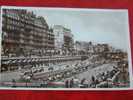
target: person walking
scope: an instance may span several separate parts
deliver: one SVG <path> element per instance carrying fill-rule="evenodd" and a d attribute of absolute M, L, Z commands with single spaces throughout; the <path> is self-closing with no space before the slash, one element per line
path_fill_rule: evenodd
<path fill-rule="evenodd" d="M 70 80 L 70 88 L 73 88 L 74 83 L 73 78 Z"/>
<path fill-rule="evenodd" d="M 14 79 L 12 79 L 12 87 L 16 87 L 16 80 Z"/>
<path fill-rule="evenodd" d="M 95 77 L 93 75 L 91 78 L 92 83 L 91 81 L 90 87 L 95 88 L 96 86 Z"/>
<path fill-rule="evenodd" d="M 66 80 L 65 83 L 65 88 L 69 88 L 69 80 Z"/>

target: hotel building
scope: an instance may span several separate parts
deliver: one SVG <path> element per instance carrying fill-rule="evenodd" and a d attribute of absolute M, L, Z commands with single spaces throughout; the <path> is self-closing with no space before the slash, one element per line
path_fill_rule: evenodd
<path fill-rule="evenodd" d="M 54 25 L 53 30 L 55 37 L 55 49 L 61 53 L 59 54 L 65 53 L 65 54 L 69 52 L 71 52 L 71 51 L 74 47 L 74 43 L 73 36 L 71 32 L 71 30 L 66 28 L 61 25 Z"/>
<path fill-rule="evenodd" d="M 35 15 L 33 12 L 22 9 L 3 9 L 2 20 L 2 46 L 3 54 L 6 55 L 12 54 L 19 55 L 26 55 L 32 51 L 35 50 L 49 50 L 54 49 L 54 37 L 53 30 L 49 28 L 49 27 L 45 19 L 42 17 Z"/>

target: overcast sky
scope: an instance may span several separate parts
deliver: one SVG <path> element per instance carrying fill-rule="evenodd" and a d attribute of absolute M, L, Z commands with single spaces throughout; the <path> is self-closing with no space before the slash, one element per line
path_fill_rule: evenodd
<path fill-rule="evenodd" d="M 128 36 L 129 32 L 128 31 L 128 11 L 126 10 L 98 10 L 94 9 L 84 10 L 71 10 L 53 9 L 35 8 L 34 9 L 30 9 L 30 11 L 33 10 L 33 12 L 39 16 L 43 16 L 46 20 L 49 26 L 58 25 L 62 25 L 67 28 L 71 29 L 72 33 L 74 36 L 74 41 L 78 40 L 81 41 L 91 41 L 101 43 L 108 43 L 113 46 L 124 50 L 127 50 Z"/>
<path fill-rule="evenodd" d="M 66 27 L 66 28 L 70 28 L 72 30 L 72 34 L 74 34 L 74 40 L 86 41 L 90 41 L 102 43 L 108 43 L 114 46 L 115 47 L 126 50 L 127 48 L 127 37 L 129 33 L 128 30 L 128 14 L 126 10 L 82 10 L 80 11 L 76 10 L 71 11 L 71 10 L 53 10 L 38 9 L 34 9 L 34 13 L 36 13 L 36 14 L 44 17 L 49 25 L 49 26 L 58 25 L 62 25 Z"/>

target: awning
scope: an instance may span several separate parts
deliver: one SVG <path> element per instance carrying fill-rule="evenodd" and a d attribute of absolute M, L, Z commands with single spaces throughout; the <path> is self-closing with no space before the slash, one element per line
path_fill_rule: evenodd
<path fill-rule="evenodd" d="M 23 62 L 27 62 L 26 58 L 24 61 L 23 59 Z"/>
<path fill-rule="evenodd" d="M 18 60 L 13 60 L 12 63 L 16 63 L 17 61 Z"/>
<path fill-rule="evenodd" d="M 13 61 L 11 60 L 7 60 L 9 61 L 1 61 L 2 64 L 9 64 Z"/>
<path fill-rule="evenodd" d="M 31 62 L 33 60 L 29 59 L 27 62 Z"/>
<path fill-rule="evenodd" d="M 32 59 L 33 63 L 36 59 Z"/>
<path fill-rule="evenodd" d="M 21 63 L 22 61 L 23 60 L 18 60 L 18 63 Z"/>

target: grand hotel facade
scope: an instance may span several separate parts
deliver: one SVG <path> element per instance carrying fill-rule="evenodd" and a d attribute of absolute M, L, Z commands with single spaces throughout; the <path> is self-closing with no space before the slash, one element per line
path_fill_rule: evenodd
<path fill-rule="evenodd" d="M 24 55 L 26 51 L 27 55 L 29 52 L 30 54 L 32 50 L 53 50 L 54 48 L 54 36 L 52 28 L 49 28 L 49 27 L 44 17 L 38 16 L 36 16 L 33 12 L 21 9 L 22 10 L 14 9 L 3 9 L 2 20 L 2 53 L 3 55 L 14 54 L 19 56 L 20 55 Z"/>

